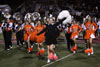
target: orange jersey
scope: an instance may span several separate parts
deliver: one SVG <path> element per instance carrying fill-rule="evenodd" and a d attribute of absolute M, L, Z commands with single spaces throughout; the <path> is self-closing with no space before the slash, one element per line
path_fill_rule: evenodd
<path fill-rule="evenodd" d="M 85 23 L 86 30 L 90 30 L 91 28 L 91 22 L 89 21 Z"/>
<path fill-rule="evenodd" d="M 38 43 L 42 43 L 45 39 L 44 33 L 43 33 L 38 36 L 37 37 L 36 42 Z M 36 25 L 35 31 L 38 33 L 42 31 L 45 27 L 44 25 L 40 26 L 39 24 L 37 27 Z"/>
<path fill-rule="evenodd" d="M 29 35 L 34 31 L 34 27 L 33 29 L 32 25 L 26 25 L 24 26 L 25 32 L 28 36 Z"/>
<path fill-rule="evenodd" d="M 82 28 L 78 25 L 72 25 L 71 28 L 72 32 L 78 33 L 82 31 Z M 80 30 L 79 31 L 79 29 L 80 29 Z"/>
<path fill-rule="evenodd" d="M 96 31 L 96 30 L 98 27 L 95 22 L 92 22 L 92 23 L 89 21 L 86 23 L 85 24 L 86 29 L 92 31 Z M 96 29 L 93 29 L 93 25 L 95 28 Z"/>
<path fill-rule="evenodd" d="M 35 31 L 38 33 L 42 31 L 45 27 L 44 25 L 40 26 L 41 25 L 37 25 L 35 28 Z M 43 32 L 43 34 L 44 34 L 44 33 Z"/>
<path fill-rule="evenodd" d="M 95 22 L 92 22 L 92 28 L 93 26 L 92 31 L 96 32 L 94 31 L 96 31 L 98 27 Z"/>
<path fill-rule="evenodd" d="M 35 29 L 38 33 L 44 29 L 46 27 L 44 25 L 40 26 L 41 25 L 37 25 L 35 28 Z"/>
<path fill-rule="evenodd" d="M 78 25 L 72 25 L 71 28 L 72 32 L 71 39 L 76 38 L 78 38 L 78 33 L 82 31 L 82 28 Z M 80 30 L 79 31 L 79 29 L 80 29 Z"/>
<path fill-rule="evenodd" d="M 89 30 L 91 25 L 91 22 L 89 21 L 85 23 L 86 30 Z"/>
<path fill-rule="evenodd" d="M 36 41 L 37 43 L 41 43 L 45 40 L 44 33 L 38 36 L 37 37 L 37 33 L 41 32 L 45 27 L 44 25 L 41 26 L 39 25 L 35 27 L 35 31 L 31 34 L 30 39 L 32 41 Z"/>
<path fill-rule="evenodd" d="M 36 41 L 37 37 L 37 32 L 35 30 L 30 36 L 30 40 L 32 41 Z"/>
<path fill-rule="evenodd" d="M 86 31 L 84 39 L 89 39 L 93 33 L 94 37 L 95 36 L 95 32 L 98 27 L 97 26 L 95 22 L 92 22 L 92 24 L 89 20 L 85 25 L 86 29 Z"/>

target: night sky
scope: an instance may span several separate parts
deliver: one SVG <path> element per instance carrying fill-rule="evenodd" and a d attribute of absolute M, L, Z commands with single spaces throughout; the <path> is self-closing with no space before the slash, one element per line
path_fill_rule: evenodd
<path fill-rule="evenodd" d="M 11 8 L 15 8 L 22 4 L 25 0 L 0 0 L 0 5 L 8 4 Z"/>

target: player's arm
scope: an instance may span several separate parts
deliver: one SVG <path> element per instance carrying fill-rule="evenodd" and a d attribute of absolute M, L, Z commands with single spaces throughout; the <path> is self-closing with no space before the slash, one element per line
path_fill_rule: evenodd
<path fill-rule="evenodd" d="M 82 30 L 83 29 L 79 26 L 78 25 L 79 31 L 77 32 L 81 32 Z"/>
<path fill-rule="evenodd" d="M 26 26 L 24 26 L 24 30 L 27 35 L 29 36 L 29 34 L 27 30 Z"/>
<path fill-rule="evenodd" d="M 71 27 L 71 32 L 73 32 L 73 24 Z"/>
<path fill-rule="evenodd" d="M 98 27 L 96 24 L 97 23 L 93 23 L 93 24 L 95 27 L 94 31 L 95 30 L 96 31 Z"/>
<path fill-rule="evenodd" d="M 63 23 L 63 21 L 67 18 L 63 18 L 62 20 L 57 19 L 58 22 L 55 23 L 54 26 L 55 27 L 59 26 L 58 25 Z"/>
<path fill-rule="evenodd" d="M 31 27 L 34 31 L 34 28 L 31 24 Z"/>
<path fill-rule="evenodd" d="M 39 35 L 43 33 L 47 30 L 47 27 L 45 28 L 40 32 L 36 35 Z"/>

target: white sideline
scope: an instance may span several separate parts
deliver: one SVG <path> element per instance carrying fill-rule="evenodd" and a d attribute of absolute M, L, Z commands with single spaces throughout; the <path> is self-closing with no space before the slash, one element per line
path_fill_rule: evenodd
<path fill-rule="evenodd" d="M 70 54 L 57 60 L 57 61 L 52 62 L 42 66 L 42 67 L 46 67 L 59 61 L 69 57 L 75 54 L 73 53 L 71 54 Z M 84 51 L 83 50 L 83 49 L 79 51 L 78 52 Z"/>
<path fill-rule="evenodd" d="M 57 60 L 57 61 L 52 62 L 42 66 L 42 67 L 46 67 L 59 61 L 69 57 L 73 55 L 73 54 L 74 53 L 70 54 Z"/>

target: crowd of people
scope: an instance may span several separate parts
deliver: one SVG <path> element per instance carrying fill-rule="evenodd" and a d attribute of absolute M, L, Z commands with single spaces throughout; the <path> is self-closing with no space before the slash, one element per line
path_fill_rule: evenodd
<path fill-rule="evenodd" d="M 98 26 L 96 22 L 97 22 L 95 18 L 88 15 L 87 16 L 83 18 L 83 22 L 81 23 L 75 18 L 77 17 L 72 16 L 68 10 L 62 10 L 58 15 L 58 17 L 54 17 L 52 14 L 48 14 L 48 16 L 41 17 L 41 14 L 37 12 L 30 13 L 26 13 L 23 19 L 22 15 L 18 12 L 17 12 L 12 15 L 8 12 L 4 12 L 3 15 L 5 19 L 2 22 L 1 26 L 3 33 L 5 45 L 5 50 L 9 51 L 12 47 L 13 49 L 12 40 L 12 33 L 16 33 L 16 36 L 17 46 L 23 46 L 25 43 L 27 46 L 27 52 L 30 53 L 34 47 L 34 44 L 36 44 L 38 45 L 37 49 L 38 49 L 36 56 L 41 56 L 39 55 L 44 54 L 45 51 L 43 43 L 45 43 L 47 46 L 47 50 L 48 58 L 47 62 L 49 63 L 52 60 L 57 60 L 58 58 L 58 57 L 54 49 L 55 44 L 57 44 L 57 37 L 59 37 L 60 32 L 64 32 L 67 42 L 67 46 L 68 50 L 74 53 L 76 53 L 77 49 L 78 49 L 77 45 L 77 39 L 79 35 L 80 32 L 82 32 L 84 37 L 83 38 L 85 41 L 86 45 L 86 49 L 83 51 L 90 56 L 91 55 L 94 53 L 92 43 L 92 39 L 96 37 L 95 34 L 99 27 Z"/>

